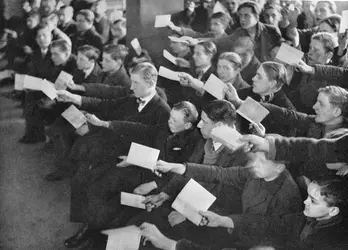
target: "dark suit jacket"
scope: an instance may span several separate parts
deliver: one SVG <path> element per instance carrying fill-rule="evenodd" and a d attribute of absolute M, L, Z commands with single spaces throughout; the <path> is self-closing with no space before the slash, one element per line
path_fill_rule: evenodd
<path fill-rule="evenodd" d="M 75 70 L 73 73 L 73 79 L 76 85 L 77 84 L 84 84 L 97 83 L 101 82 L 101 76 L 103 72 L 98 63 L 96 62 L 94 67 L 91 73 L 86 77 L 85 73 L 77 68 Z"/>
<path fill-rule="evenodd" d="M 250 85 L 254 84 L 253 83 L 252 79 L 256 74 L 257 71 L 261 64 L 261 62 L 255 57 L 257 56 L 253 56 L 253 57 L 249 63 L 249 64 L 244 67 L 240 73 L 245 82 L 246 82 Z"/>
<path fill-rule="evenodd" d="M 100 35 L 100 34 L 95 31 L 94 27 L 91 28 L 91 29 L 87 31 L 82 34 L 78 32 L 74 34 L 69 38 L 71 38 L 72 46 L 72 51 L 75 55 L 77 52 L 77 48 L 83 45 L 91 45 L 102 51 L 103 47 L 103 39 Z"/>
<path fill-rule="evenodd" d="M 124 66 L 121 66 L 119 70 L 112 74 L 107 73 L 103 73 L 101 77 L 102 83 L 105 84 L 113 86 L 129 86 L 130 88 L 131 82 L 131 81 Z"/>
<path fill-rule="evenodd" d="M 171 17 L 171 21 L 177 26 L 182 27 L 191 28 L 191 25 L 194 20 L 196 15 L 195 12 L 191 13 L 193 14 L 189 16 L 186 9 L 185 10 L 178 12 L 172 14 Z"/>
<path fill-rule="evenodd" d="M 100 35 L 103 39 L 103 43 L 105 44 L 108 40 L 109 42 L 109 37 L 111 24 L 110 20 L 105 16 L 99 20 L 99 22 L 94 21 L 94 25 L 95 29 Z"/>
<path fill-rule="evenodd" d="M 76 22 L 73 20 L 72 20 L 69 22 L 64 26 L 60 25 L 59 28 L 61 30 L 67 35 L 69 36 L 69 37 L 77 32 Z"/>

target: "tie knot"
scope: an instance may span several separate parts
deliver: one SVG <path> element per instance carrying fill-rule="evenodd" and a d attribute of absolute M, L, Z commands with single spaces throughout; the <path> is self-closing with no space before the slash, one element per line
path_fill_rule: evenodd
<path fill-rule="evenodd" d="M 140 99 L 142 98 L 137 98 L 136 100 L 139 105 L 145 104 L 145 100 Z"/>

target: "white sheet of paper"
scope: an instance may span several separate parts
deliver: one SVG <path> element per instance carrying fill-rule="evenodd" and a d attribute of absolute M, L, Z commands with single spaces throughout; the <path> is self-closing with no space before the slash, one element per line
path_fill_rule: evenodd
<path fill-rule="evenodd" d="M 163 55 L 164 57 L 175 65 L 177 65 L 176 61 L 176 57 L 171 54 L 171 53 L 164 49 L 163 51 Z"/>
<path fill-rule="evenodd" d="M 213 13 L 221 12 L 227 14 L 228 14 L 226 8 L 218 1 L 217 1 L 214 6 L 213 11 Z"/>
<path fill-rule="evenodd" d="M 107 243 L 106 250 L 138 250 L 140 245 L 141 235 L 141 230 L 137 227 L 133 225 L 134 226 L 129 226 L 121 228 L 114 229 L 102 231 L 102 233 L 108 235 L 108 239 Z"/>
<path fill-rule="evenodd" d="M 25 89 L 29 89 L 34 90 L 41 91 L 41 85 L 42 79 L 40 78 L 35 77 L 27 75 L 25 75 L 24 78 L 24 83 L 23 88 Z"/>
<path fill-rule="evenodd" d="M 71 74 L 64 72 L 66 71 L 61 71 L 55 82 L 55 88 L 58 90 L 65 90 L 67 87 L 67 83 L 72 81 L 73 77 Z"/>
<path fill-rule="evenodd" d="M 154 26 L 155 28 L 166 27 L 171 21 L 171 15 L 157 15 L 155 21 L 155 26 Z"/>
<path fill-rule="evenodd" d="M 21 74 L 15 74 L 15 78 L 14 89 L 17 90 L 23 90 L 24 88 L 24 81 L 25 75 Z"/>
<path fill-rule="evenodd" d="M 122 192 L 121 193 L 121 204 L 124 205 L 138 208 L 145 209 L 145 204 L 141 202 L 146 198 L 143 196 L 139 195 L 130 193 Z"/>
<path fill-rule="evenodd" d="M 341 19 L 339 33 L 343 33 L 347 30 L 345 29 L 348 29 L 348 10 L 343 10 L 341 15 Z"/>
<path fill-rule="evenodd" d="M 304 52 L 292 47 L 289 45 L 285 43 L 282 43 L 280 47 L 276 56 L 276 59 L 280 60 L 280 61 L 290 65 L 296 64 L 301 60 L 304 55 Z"/>
<path fill-rule="evenodd" d="M 243 104 L 238 108 L 237 113 L 239 114 L 250 122 L 256 124 L 261 122 L 269 113 L 269 111 L 253 99 L 251 97 L 247 97 Z"/>
<path fill-rule="evenodd" d="M 225 83 L 223 82 L 217 77 L 213 74 L 211 74 L 206 82 L 203 87 L 203 89 L 212 95 L 216 98 L 220 100 L 224 99 L 224 93 Z"/>
<path fill-rule="evenodd" d="M 142 50 L 139 40 L 136 38 L 134 38 L 130 43 L 133 48 L 138 56 L 140 56 L 142 51 Z"/>
<path fill-rule="evenodd" d="M 160 65 L 159 71 L 159 75 L 165 78 L 170 79 L 176 81 L 180 81 L 179 74 L 180 73 L 171 70 L 165 67 L 161 66 Z"/>
<path fill-rule="evenodd" d="M 53 99 L 57 98 L 57 91 L 53 83 L 50 82 L 45 79 L 43 81 L 42 79 L 41 86 L 41 91 L 52 100 L 55 100 Z"/>
<path fill-rule="evenodd" d="M 153 171 L 159 156 L 160 150 L 149 147 L 136 143 L 132 142 L 126 161 L 127 163 L 145 168 L 152 170 Z"/>
<path fill-rule="evenodd" d="M 212 129 L 211 134 L 213 136 L 214 140 L 220 142 L 225 145 L 231 148 L 235 148 L 236 149 L 244 145 L 243 143 L 238 140 L 243 136 L 238 132 L 238 131 L 226 125 L 221 125 L 223 126 L 219 126 Z"/>
<path fill-rule="evenodd" d="M 64 111 L 61 115 L 73 126 L 77 129 L 79 128 L 87 122 L 87 120 L 84 114 L 78 109 L 73 105 L 72 104 L 69 108 Z"/>
<path fill-rule="evenodd" d="M 177 211 L 183 215 L 189 220 L 198 226 L 202 217 L 199 213 L 199 211 L 207 211 L 211 205 L 216 201 L 216 197 L 213 195 L 202 186 L 193 179 L 190 179 L 188 183 L 184 187 L 178 195 L 172 204 L 172 208 L 173 208 Z"/>

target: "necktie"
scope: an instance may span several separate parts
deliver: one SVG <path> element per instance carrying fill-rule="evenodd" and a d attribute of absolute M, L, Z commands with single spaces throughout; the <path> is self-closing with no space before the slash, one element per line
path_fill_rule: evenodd
<path fill-rule="evenodd" d="M 202 78 L 204 74 L 203 70 L 197 70 L 196 75 L 197 73 L 197 79 L 200 80 L 202 79 L 200 78 Z"/>
<path fill-rule="evenodd" d="M 140 105 L 144 105 L 145 104 L 145 100 L 141 100 L 141 98 L 137 98 L 136 100 L 139 105 L 140 107 Z"/>

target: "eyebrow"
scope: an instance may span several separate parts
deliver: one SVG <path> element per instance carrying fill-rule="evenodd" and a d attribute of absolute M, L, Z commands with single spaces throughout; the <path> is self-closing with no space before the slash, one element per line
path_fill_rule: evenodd
<path fill-rule="evenodd" d="M 320 201 L 309 194 L 308 195 L 309 197 L 314 200 L 318 202 Z"/>

